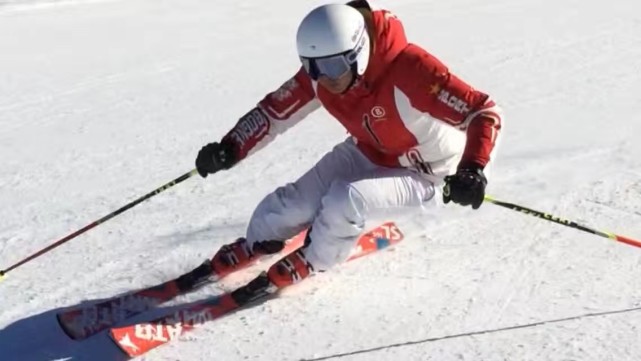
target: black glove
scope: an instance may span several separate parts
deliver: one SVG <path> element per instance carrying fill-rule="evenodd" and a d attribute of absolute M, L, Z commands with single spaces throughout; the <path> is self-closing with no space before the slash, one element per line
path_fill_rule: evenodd
<path fill-rule="evenodd" d="M 210 143 L 201 148 L 198 154 L 195 162 L 198 173 L 203 177 L 207 177 L 208 174 L 218 172 L 218 171 L 231 168 L 236 162 L 236 157 L 233 143 L 224 141 L 218 144 L 218 142 Z"/>
<path fill-rule="evenodd" d="M 487 182 L 482 169 L 477 167 L 466 168 L 458 169 L 455 175 L 445 176 L 445 185 L 443 189 L 443 200 L 446 205 L 450 201 L 464 206 L 471 205 L 473 209 L 478 209 L 484 201 L 485 189 Z"/>

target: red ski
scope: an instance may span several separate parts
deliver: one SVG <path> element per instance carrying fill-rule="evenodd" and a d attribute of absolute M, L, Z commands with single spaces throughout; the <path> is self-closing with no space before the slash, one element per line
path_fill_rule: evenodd
<path fill-rule="evenodd" d="M 80 340 L 91 336 L 116 324 L 168 301 L 179 295 L 193 290 L 207 281 L 217 281 L 216 276 L 212 276 L 212 271 L 208 261 L 200 266 L 174 279 L 155 286 L 142 289 L 86 306 L 82 306 L 57 313 L 57 320 L 66 334 L 73 339 Z M 280 254 L 287 254 L 303 245 L 305 232 L 301 232 L 289 242 Z"/>
<path fill-rule="evenodd" d="M 57 319 L 60 325 L 67 335 L 73 339 L 79 340 L 90 336 L 110 327 L 116 323 L 152 308 L 177 296 L 180 292 L 175 279 L 162 284 L 120 296 L 89 306 L 76 308 L 64 311 L 57 314 Z"/>
<path fill-rule="evenodd" d="M 197 304 L 177 311 L 170 315 L 148 322 L 142 323 L 111 329 L 109 335 L 122 351 L 130 357 L 135 357 L 143 354 L 152 349 L 175 339 L 185 332 L 190 330 L 199 325 L 213 320 L 231 312 L 239 307 L 238 303 L 234 299 L 231 292 L 226 294 L 208 299 Z"/>
<path fill-rule="evenodd" d="M 277 289 L 268 289 L 269 281 L 264 273 L 246 285 L 232 292 L 207 299 L 180 309 L 169 315 L 150 321 L 110 329 L 109 335 L 122 351 L 132 358 L 143 354 L 156 347 L 176 339 L 184 333 L 200 325 L 221 317 L 239 308 L 273 295 Z M 388 222 L 378 227 L 374 230 L 362 236 L 349 260 L 355 259 L 397 243 L 403 239 L 403 235 L 393 222 Z"/>

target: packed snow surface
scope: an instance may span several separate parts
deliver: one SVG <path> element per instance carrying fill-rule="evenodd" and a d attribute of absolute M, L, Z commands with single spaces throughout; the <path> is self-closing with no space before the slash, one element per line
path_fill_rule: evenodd
<path fill-rule="evenodd" d="M 291 76 L 298 68 L 294 37 L 298 23 L 319 1 L 213 1 L 201 0 L 53 1 L 0 0 L 0 269 L 8 266 L 188 171 L 202 145 L 219 139 L 252 105 Z M 352 262 L 291 288 L 278 298 L 210 323 L 140 358 L 148 360 L 493 360 L 641 360 L 641 249 L 487 204 L 475 211 L 449 205 L 439 216 L 415 220 L 419 231 L 394 249 Z M 448 64 L 454 73 L 493 96 L 506 112 L 505 128 L 487 192 L 497 198 L 541 210 L 602 230 L 641 239 L 641 2 L 626 0 L 596 1 L 564 0 L 462 0 L 440 1 L 395 0 L 379 2 L 403 19 L 409 37 Z M 0 360 L 116 360 L 124 358 L 103 333 L 78 343 L 67 338 L 55 323 L 56 310 L 167 280 L 199 264 L 219 247 L 242 235 L 254 206 L 275 187 L 294 180 L 345 136 L 343 128 L 324 111 L 318 111 L 260 152 L 232 170 L 204 178 L 194 177 L 8 274 L 0 286 Z M 170 305 L 195 301 L 236 287 L 268 265 L 264 265 L 175 300 Z"/>

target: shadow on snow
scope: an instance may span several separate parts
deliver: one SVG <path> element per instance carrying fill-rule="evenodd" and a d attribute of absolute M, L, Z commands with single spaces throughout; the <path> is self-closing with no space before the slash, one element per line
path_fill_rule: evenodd
<path fill-rule="evenodd" d="M 127 358 L 103 332 L 82 341 L 76 341 L 69 338 L 58 324 L 56 316 L 63 308 L 58 308 L 21 319 L 12 323 L 0 331 L 0 354 L 3 360 L 11 361 L 52 360 L 93 360 L 97 361 L 106 360 L 127 360 Z"/>

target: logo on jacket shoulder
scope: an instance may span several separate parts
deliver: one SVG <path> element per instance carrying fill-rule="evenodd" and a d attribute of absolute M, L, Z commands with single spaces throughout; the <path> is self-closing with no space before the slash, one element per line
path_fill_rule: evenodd
<path fill-rule="evenodd" d="M 469 104 L 456 96 L 452 94 L 448 91 L 440 88 L 439 84 L 435 84 L 430 87 L 430 94 L 438 94 L 437 97 L 438 100 L 443 103 L 450 108 L 461 114 L 466 114 L 470 112 Z"/>

